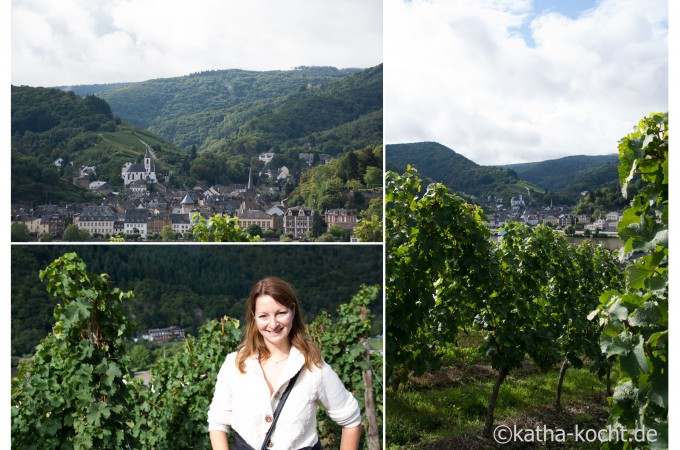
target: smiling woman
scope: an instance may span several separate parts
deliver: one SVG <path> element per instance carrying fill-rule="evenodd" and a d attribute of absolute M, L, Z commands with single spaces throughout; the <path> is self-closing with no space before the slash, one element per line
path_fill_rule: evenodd
<path fill-rule="evenodd" d="M 227 434 L 230 430 L 235 431 L 233 449 L 249 450 L 255 448 L 314 449 L 321 449 L 316 426 L 317 403 L 321 403 L 330 418 L 343 427 L 340 449 L 358 449 L 361 430 L 360 426 L 361 418 L 357 400 L 344 386 L 332 368 L 323 361 L 319 349 L 307 339 L 297 296 L 293 288 L 286 281 L 273 277 L 267 277 L 257 282 L 253 287 L 248 298 L 246 309 L 247 327 L 243 341 L 238 350 L 228 355 L 219 373 L 213 399 L 208 414 L 210 438 L 214 450 L 229 449 Z M 278 420 L 281 425 L 275 428 Z"/>

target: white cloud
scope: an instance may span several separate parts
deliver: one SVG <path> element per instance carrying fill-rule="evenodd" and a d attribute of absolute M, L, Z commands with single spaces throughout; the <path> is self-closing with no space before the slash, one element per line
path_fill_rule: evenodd
<path fill-rule="evenodd" d="M 575 154 L 603 154 L 616 152 L 617 141 L 642 117 L 650 112 L 668 109 L 667 1 L 604 0 L 574 19 L 552 12 L 541 15 L 531 11 L 531 2 L 444 0 L 385 0 L 385 134 L 387 143 L 433 140 L 448 146 L 479 164 L 495 164 L 541 160 Z M 536 47 L 529 46 L 518 31 L 524 24 L 531 33 Z"/>
<path fill-rule="evenodd" d="M 346 0 L 330 2 L 311 0 L 262 0 L 245 2 L 238 0 L 196 0 L 189 2 L 169 2 L 165 0 L 63 0 L 59 2 L 40 0 L 13 0 L 12 5 L 12 83 L 45 86 L 145 80 L 152 78 L 182 75 L 197 71 L 232 68 L 259 70 L 286 69 L 301 65 L 327 65 L 339 67 L 370 67 L 382 62 L 382 2 L 378 0 Z"/>

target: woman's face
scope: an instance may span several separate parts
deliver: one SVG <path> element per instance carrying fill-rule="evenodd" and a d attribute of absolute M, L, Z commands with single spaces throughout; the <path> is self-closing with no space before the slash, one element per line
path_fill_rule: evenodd
<path fill-rule="evenodd" d="M 282 345 L 286 346 L 290 345 L 288 338 L 292 326 L 294 314 L 294 310 L 279 303 L 272 297 L 268 295 L 261 295 L 257 297 L 255 304 L 255 322 L 260 333 L 263 337 L 267 345 L 272 345 L 275 347 Z"/>

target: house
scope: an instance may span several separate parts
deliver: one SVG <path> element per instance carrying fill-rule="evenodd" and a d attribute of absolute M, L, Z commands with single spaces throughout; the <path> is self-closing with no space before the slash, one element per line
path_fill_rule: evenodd
<path fill-rule="evenodd" d="M 107 195 L 114 191 L 113 187 L 108 183 L 104 181 L 94 181 L 89 184 L 89 190 L 103 195 Z"/>
<path fill-rule="evenodd" d="M 357 215 L 356 211 L 343 208 L 326 210 L 324 214 L 324 219 L 329 228 L 335 225 L 339 226 L 344 229 L 351 231 L 357 226 Z"/>
<path fill-rule="evenodd" d="M 171 225 L 174 232 L 184 234 L 188 232 L 191 232 L 192 228 L 192 224 L 191 219 L 189 214 L 178 214 L 170 214 L 171 220 Z"/>
<path fill-rule="evenodd" d="M 559 225 L 563 227 L 565 227 L 572 224 L 572 216 L 569 214 L 561 214 L 559 217 Z"/>
<path fill-rule="evenodd" d="M 274 229 L 279 230 L 283 229 L 283 218 L 285 214 L 285 210 L 283 206 L 276 205 L 264 211 L 273 218 L 274 224 Z"/>
<path fill-rule="evenodd" d="M 139 234 L 142 238 L 146 238 L 148 231 L 148 223 L 151 215 L 148 209 L 141 208 L 128 209 L 125 214 L 124 233 L 133 234 Z"/>
<path fill-rule="evenodd" d="M 589 224 L 590 224 L 592 220 L 590 216 L 586 214 L 580 214 L 576 217 L 578 223 Z"/>
<path fill-rule="evenodd" d="M 66 222 L 64 217 L 60 214 L 55 212 L 51 214 L 47 214 L 41 217 L 40 222 L 43 227 L 43 231 L 45 231 L 55 236 L 61 236 L 66 226 Z"/>
<path fill-rule="evenodd" d="M 78 216 L 76 224 L 79 229 L 87 230 L 92 235 L 96 233 L 99 234 L 110 234 L 114 233 L 114 223 L 117 218 L 116 214 L 107 206 L 86 206 L 80 216 Z"/>
<path fill-rule="evenodd" d="M 552 215 L 548 215 L 544 217 L 543 218 L 543 224 L 555 226 L 559 225 L 560 220 L 559 219 L 559 218 Z"/>
<path fill-rule="evenodd" d="M 252 225 L 257 225 L 263 230 L 275 229 L 274 217 L 260 210 L 254 210 L 250 209 L 252 210 L 247 210 L 237 216 L 239 220 L 239 225 L 246 228 Z"/>
<path fill-rule="evenodd" d="M 259 161 L 265 162 L 264 163 L 265 165 L 269 163 L 273 158 L 275 154 L 271 152 L 267 152 L 265 153 L 261 153 L 258 157 Z"/>
<path fill-rule="evenodd" d="M 172 221 L 170 215 L 167 211 L 157 211 L 151 212 L 150 210 L 150 215 L 147 229 L 149 234 L 154 233 L 160 233 L 165 226 L 172 226 Z"/>
<path fill-rule="evenodd" d="M 620 214 L 618 212 L 614 211 L 607 214 L 606 217 L 605 216 L 607 222 L 619 222 L 621 218 Z"/>
<path fill-rule="evenodd" d="M 127 185 L 126 184 L 126 188 L 134 193 L 144 194 L 147 190 L 147 186 L 144 180 L 139 179 L 134 181 Z"/>
<path fill-rule="evenodd" d="M 156 329 L 149 329 L 147 335 L 149 340 L 163 342 L 171 341 L 177 339 L 185 339 L 185 330 L 177 326 L 173 326 L 164 328 Z"/>
<path fill-rule="evenodd" d="M 295 238 L 303 237 L 306 233 L 312 229 L 314 212 L 313 210 L 299 206 L 297 207 L 292 207 L 287 210 L 283 221 L 285 234 L 291 235 Z"/>
<path fill-rule="evenodd" d="M 183 214 L 190 214 L 195 208 L 195 203 L 192 197 L 187 193 L 184 198 L 180 204 L 180 213 Z"/>
<path fill-rule="evenodd" d="M 155 166 L 151 161 L 150 148 L 146 143 L 146 150 L 143 164 L 138 164 L 126 163 L 123 167 L 121 173 L 124 183 L 126 187 L 130 184 L 136 181 L 141 180 L 147 183 L 158 183 Z"/>
<path fill-rule="evenodd" d="M 533 226 L 535 226 L 539 224 L 539 216 L 536 214 L 527 214 L 525 217 L 525 221 L 528 225 Z"/>
<path fill-rule="evenodd" d="M 607 223 L 606 219 L 599 218 L 594 224 L 595 228 L 602 230 L 605 230 L 607 227 Z"/>
<path fill-rule="evenodd" d="M 80 169 L 80 176 L 87 176 L 91 177 L 96 176 L 97 172 L 97 170 L 96 166 L 82 166 Z"/>
<path fill-rule="evenodd" d="M 286 166 L 282 166 L 279 170 L 277 177 L 276 176 L 277 181 L 281 180 L 285 180 L 290 177 L 290 173 L 289 169 Z"/>

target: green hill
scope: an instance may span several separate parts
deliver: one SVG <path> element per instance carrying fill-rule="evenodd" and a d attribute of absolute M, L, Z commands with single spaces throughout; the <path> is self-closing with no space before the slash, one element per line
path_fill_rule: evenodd
<path fill-rule="evenodd" d="M 103 100 L 94 96 L 81 97 L 73 93 L 51 88 L 11 87 L 11 127 L 12 203 L 78 202 L 91 201 L 92 197 L 86 189 L 74 186 L 71 182 L 81 166 L 97 166 L 97 179 L 107 181 L 115 187 L 123 185 L 119 170 L 125 162 L 139 160 L 143 157 L 146 143 L 155 149 L 157 170 L 176 172 L 184 157 L 184 153 L 145 130 L 133 128 L 115 118 L 108 104 Z M 59 157 L 63 160 L 61 169 L 54 164 Z"/>
<path fill-rule="evenodd" d="M 424 176 L 444 184 L 452 191 L 469 195 L 477 202 L 486 203 L 491 195 L 502 199 L 507 204 L 512 196 L 542 194 L 543 190 L 519 178 L 516 173 L 509 169 L 493 166 L 481 166 L 468 159 L 449 148 L 435 142 L 419 142 L 421 143 L 395 144 L 386 146 L 386 163 L 392 170 L 403 171 L 409 164 L 416 168 Z"/>
<path fill-rule="evenodd" d="M 445 184 L 454 191 L 470 195 L 482 204 L 493 196 L 503 198 L 506 204 L 510 197 L 522 194 L 530 197 L 534 204 L 547 205 L 551 203 L 567 205 L 575 205 L 580 201 L 582 191 L 618 190 L 618 155 L 586 156 L 574 156 L 538 162 L 497 166 L 481 166 L 440 144 L 432 142 L 388 145 L 386 163 L 389 170 L 403 171 L 408 163 L 419 169 L 421 175 Z"/>
<path fill-rule="evenodd" d="M 382 65 L 365 70 L 324 67 L 303 67 L 292 70 L 259 72 L 236 70 L 203 72 L 182 77 L 160 79 L 114 86 L 104 85 L 96 94 L 107 101 L 116 115 L 131 124 L 147 128 L 185 150 L 196 144 L 199 151 L 246 153 L 252 154 L 269 150 L 273 147 L 298 145 L 300 139 L 315 139 L 317 144 L 331 142 L 331 137 L 323 133 L 335 129 L 332 138 L 341 140 L 340 145 L 330 146 L 330 150 L 341 151 L 350 145 L 352 150 L 360 149 L 368 143 L 363 142 L 352 145 L 352 134 L 363 135 L 362 117 L 382 110 Z M 93 92 L 86 85 L 70 88 L 77 92 Z M 353 129 L 343 131 L 342 126 Z"/>
<path fill-rule="evenodd" d="M 516 172 L 520 177 L 549 191 L 561 191 L 572 190 L 580 186 L 587 190 L 613 183 L 618 184 L 618 173 L 619 159 L 617 154 L 592 156 L 579 155 L 538 162 L 507 165 L 503 166 Z"/>

